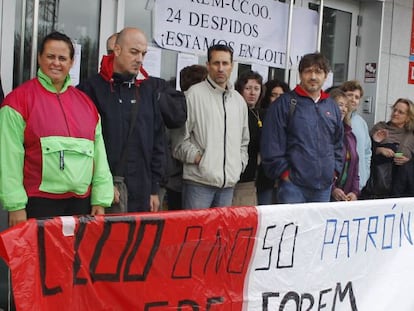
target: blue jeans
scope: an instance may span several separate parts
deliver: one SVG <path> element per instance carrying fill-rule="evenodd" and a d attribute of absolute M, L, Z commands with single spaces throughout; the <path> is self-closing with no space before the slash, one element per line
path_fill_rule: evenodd
<path fill-rule="evenodd" d="M 290 181 L 281 181 L 279 184 L 279 188 L 277 198 L 278 196 L 278 203 L 284 204 L 291 203 L 296 203 L 319 202 L 329 202 L 331 194 L 331 186 L 325 189 L 320 190 L 312 189 L 307 188 L 298 186 L 294 184 Z"/>
<path fill-rule="evenodd" d="M 258 191 L 257 194 L 258 205 L 267 205 L 276 204 L 277 192 L 277 188 L 271 188 L 260 191 Z"/>
<path fill-rule="evenodd" d="M 191 210 L 208 208 L 213 207 L 218 207 L 231 206 L 233 197 L 233 187 L 224 188 L 220 188 L 199 184 L 183 182 L 183 209 Z"/>

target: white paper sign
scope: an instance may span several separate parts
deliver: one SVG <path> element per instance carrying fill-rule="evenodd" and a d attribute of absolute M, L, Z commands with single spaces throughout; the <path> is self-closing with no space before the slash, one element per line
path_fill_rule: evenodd
<path fill-rule="evenodd" d="M 74 61 L 73 65 L 70 70 L 69 73 L 73 87 L 79 84 L 80 80 L 80 71 L 81 57 L 81 53 L 82 47 L 80 44 L 74 43 L 73 44 L 75 51 L 74 57 Z"/>
<path fill-rule="evenodd" d="M 268 77 L 269 67 L 264 65 L 256 64 L 252 64 L 251 69 L 253 71 L 255 71 L 259 73 L 263 78 L 263 83 L 266 83 L 268 79 Z"/>
<path fill-rule="evenodd" d="M 177 63 L 176 82 L 176 88 L 177 90 L 181 90 L 180 85 L 180 72 L 184 67 L 191 66 L 191 65 L 198 64 L 198 57 L 192 54 L 178 53 L 177 58 Z"/>
<path fill-rule="evenodd" d="M 146 72 L 151 76 L 156 77 L 160 77 L 161 75 L 161 49 L 156 47 L 150 46 L 148 46 L 146 55 L 143 62 L 143 66 Z"/>

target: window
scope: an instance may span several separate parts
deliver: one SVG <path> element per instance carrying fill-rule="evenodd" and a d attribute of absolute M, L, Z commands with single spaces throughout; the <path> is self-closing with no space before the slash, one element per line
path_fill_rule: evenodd
<path fill-rule="evenodd" d="M 59 1 L 51 0 L 46 0 L 39 3 L 38 30 L 38 45 L 44 36 L 55 30 L 62 32 L 69 36 L 75 42 L 81 45 L 81 66 L 80 79 L 84 79 L 96 72 L 98 65 L 98 51 L 100 0 L 94 0 L 85 1 L 79 0 L 63 0 Z M 34 1 L 30 0 L 26 1 L 18 0 L 16 4 L 16 21 L 14 63 L 15 73 L 13 79 L 13 87 L 17 86 L 23 82 L 30 79 L 30 69 L 38 64 L 31 64 L 31 54 L 33 42 L 35 42 L 32 37 L 33 22 L 33 13 Z M 26 3 L 26 7 L 23 7 L 23 3 Z M 78 10 L 81 6 L 82 10 Z"/>

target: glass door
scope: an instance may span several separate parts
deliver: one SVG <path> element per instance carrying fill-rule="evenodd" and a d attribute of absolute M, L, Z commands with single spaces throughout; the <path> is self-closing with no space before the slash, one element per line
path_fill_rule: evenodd
<path fill-rule="evenodd" d="M 80 45 L 81 49 L 80 79 L 85 78 L 94 73 L 98 67 L 98 54 L 100 14 L 100 0 L 16 0 L 16 7 L 15 32 L 14 39 L 15 43 L 14 56 L 14 65 L 13 88 L 34 76 L 37 69 L 37 48 L 43 37 L 54 30 L 62 32 L 69 36 L 74 42 Z"/>
<path fill-rule="evenodd" d="M 325 0 L 324 3 L 321 50 L 329 60 L 333 71 L 333 85 L 338 85 L 356 75 L 356 66 L 357 44 L 359 5 L 358 1 L 351 0 L 347 1 L 331 0 Z"/>

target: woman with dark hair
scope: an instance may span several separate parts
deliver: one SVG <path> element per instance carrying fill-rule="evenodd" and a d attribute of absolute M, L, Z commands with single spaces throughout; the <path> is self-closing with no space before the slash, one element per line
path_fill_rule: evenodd
<path fill-rule="evenodd" d="M 3 206 L 9 213 L 9 225 L 12 226 L 31 218 L 86 214 L 95 215 L 104 214 L 104 207 L 110 207 L 114 197 L 112 178 L 108 164 L 101 129 L 100 117 L 95 106 L 88 96 L 71 85 L 69 71 L 74 62 L 74 48 L 70 38 L 60 32 L 53 32 L 45 37 L 40 45 L 38 57 L 39 69 L 35 78 L 19 86 L 5 98 L 0 110 L 0 123 L 2 127 L 0 134 L 0 200 Z"/>
<path fill-rule="evenodd" d="M 290 89 L 287 83 L 284 82 L 277 79 L 272 79 L 274 80 L 270 80 L 265 83 L 265 92 L 262 100 L 260 104 L 261 108 L 263 109 L 267 109 L 270 105 L 273 102 L 281 95 L 285 93 L 290 92 Z"/>
<path fill-rule="evenodd" d="M 261 165 L 259 165 L 257 178 L 256 183 L 258 202 L 259 205 L 266 205 L 278 203 L 277 202 L 276 198 L 277 194 L 277 185 L 274 180 L 269 179 L 264 173 L 263 169 Z M 275 102 L 282 94 L 290 92 L 290 89 L 287 83 L 274 79 L 275 80 L 270 80 L 265 83 L 265 91 L 264 96 L 260 104 L 264 114 L 271 103 Z"/>
<path fill-rule="evenodd" d="M 414 194 L 412 157 L 414 152 L 414 105 L 411 100 L 404 98 L 398 98 L 392 107 L 392 112 L 390 121 L 386 122 L 382 121 L 374 125 L 370 132 L 372 140 L 372 150 L 371 173 L 366 186 L 363 190 L 364 198 L 379 198 L 409 196 L 413 196 Z"/>
<path fill-rule="evenodd" d="M 263 116 L 263 112 L 259 109 L 258 104 L 263 93 L 262 77 L 259 73 L 252 71 L 248 71 L 241 74 L 235 84 L 235 88 L 244 98 L 248 107 L 248 118 L 250 138 L 248 149 L 249 160 L 245 170 L 241 175 L 239 181 L 235 187 L 233 197 L 233 206 L 253 206 L 257 205 L 257 196 L 255 182 L 257 174 L 258 162 L 258 156 L 260 148 L 260 140 Z"/>

